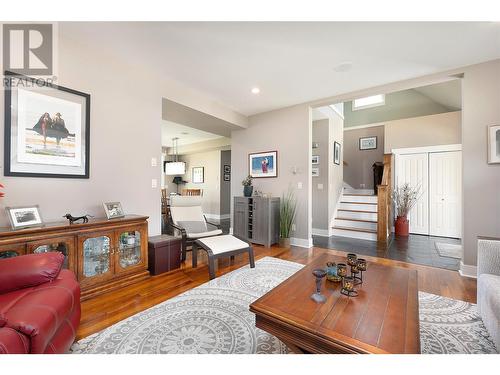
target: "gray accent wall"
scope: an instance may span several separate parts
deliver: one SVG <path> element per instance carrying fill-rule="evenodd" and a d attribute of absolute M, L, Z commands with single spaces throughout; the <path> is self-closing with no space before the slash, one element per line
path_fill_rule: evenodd
<path fill-rule="evenodd" d="M 355 126 L 385 122 L 394 120 L 428 115 L 453 111 L 457 109 L 450 108 L 434 101 L 425 95 L 415 90 L 411 89 L 385 94 L 385 105 L 352 111 L 352 101 L 344 102 L 344 107 L 345 127 Z"/>
<path fill-rule="evenodd" d="M 290 187 L 294 189 L 298 200 L 298 211 L 296 221 L 296 230 L 292 232 L 292 237 L 307 241 L 311 238 L 311 226 L 308 220 L 311 214 L 311 162 L 311 131 L 310 120 L 311 116 L 309 105 L 303 104 L 260 114 L 249 117 L 249 125 L 247 129 L 232 131 L 232 144 L 231 149 L 232 171 L 231 196 L 241 196 L 243 189 L 241 182 L 249 173 L 248 164 L 248 153 L 278 150 L 278 178 L 261 178 L 253 180 L 255 188 L 276 197 L 280 197 Z M 300 181 L 302 188 L 297 188 Z"/>
<path fill-rule="evenodd" d="M 231 181 L 224 181 L 224 166 L 227 165 L 231 166 L 231 150 L 221 150 L 220 175 L 220 215 L 230 215 L 231 199 Z"/>
<path fill-rule="evenodd" d="M 344 130 L 344 159 L 346 163 L 344 167 L 344 181 L 352 187 L 358 189 L 373 189 L 373 174 L 372 165 L 376 162 L 383 162 L 384 148 L 384 126 L 371 127 L 348 130 Z M 363 137 L 372 137 L 377 136 L 377 149 L 371 150 L 359 150 L 359 139 Z"/>
<path fill-rule="evenodd" d="M 500 237 L 500 164 L 487 164 L 487 126 L 500 124 L 500 59 L 490 62 L 476 65 L 465 68 L 462 86 L 462 149 L 463 171 L 463 227 L 464 265 L 477 265 L 477 236 Z"/>
<path fill-rule="evenodd" d="M 390 121 L 385 124 L 385 153 L 391 153 L 392 149 L 454 144 L 460 144 L 462 141 L 461 129 L 462 115 L 461 111 L 440 114 Z"/>
<path fill-rule="evenodd" d="M 207 96 L 165 78 L 156 76 L 138 66 L 130 66 L 126 60 L 113 58 L 104 50 L 98 50 L 92 45 L 84 45 L 66 36 L 64 23 L 59 23 L 59 31 L 57 84 L 91 94 L 90 137 L 90 179 L 4 177 L 3 155 L 0 159 L 0 181 L 5 187 L 6 196 L 0 200 L 0 226 L 9 226 L 8 220 L 3 210 L 5 206 L 20 206 L 38 204 L 45 222 L 63 221 L 62 216 L 68 212 L 74 215 L 90 214 L 99 217 L 105 216 L 101 202 L 120 201 L 126 213 L 149 215 L 149 235 L 156 235 L 161 233 L 161 196 L 160 192 L 162 175 L 161 150 L 162 97 L 167 97 L 220 118 L 246 126 L 247 118 L 215 102 Z M 0 89 L 0 113 L 4 114 L 4 91 Z M 0 131 L 0 147 L 3 151 L 4 132 Z M 150 160 L 156 157 L 157 165 L 153 167 Z M 152 189 L 152 179 L 156 179 L 157 187 Z"/>
<path fill-rule="evenodd" d="M 312 122 L 312 142 L 318 144 L 317 148 L 312 149 L 312 155 L 319 155 L 319 164 L 310 166 L 319 169 L 319 177 L 312 177 L 312 228 L 317 229 L 327 230 L 329 222 L 329 207 L 328 203 L 329 191 L 329 175 L 330 163 L 333 163 L 333 159 L 328 158 L 332 153 L 332 146 L 330 140 L 330 119 L 325 119 Z"/>

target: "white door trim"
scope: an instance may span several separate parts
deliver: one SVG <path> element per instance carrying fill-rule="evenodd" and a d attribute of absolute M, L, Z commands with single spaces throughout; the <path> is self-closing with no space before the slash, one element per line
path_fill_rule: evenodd
<path fill-rule="evenodd" d="M 391 152 L 396 155 L 410 154 L 419 153 L 432 153 L 437 152 L 458 151 L 462 151 L 462 144 L 451 144 L 449 145 L 444 145 L 428 146 L 420 147 L 406 148 L 402 148 L 392 149 Z"/>

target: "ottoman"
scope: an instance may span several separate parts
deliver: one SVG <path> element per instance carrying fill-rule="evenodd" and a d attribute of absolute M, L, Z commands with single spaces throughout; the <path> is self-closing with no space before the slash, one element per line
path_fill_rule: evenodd
<path fill-rule="evenodd" d="M 201 249 L 207 252 L 208 259 L 209 275 L 210 279 L 214 279 L 216 270 L 216 262 L 219 258 L 226 257 L 231 257 L 233 260 L 235 255 L 242 253 L 248 253 L 249 261 L 251 269 L 255 267 L 254 255 L 252 245 L 248 242 L 242 240 L 232 235 L 222 235 L 218 236 L 208 237 L 196 240 L 193 244 L 192 259 L 192 267 L 197 268 L 197 252 Z"/>

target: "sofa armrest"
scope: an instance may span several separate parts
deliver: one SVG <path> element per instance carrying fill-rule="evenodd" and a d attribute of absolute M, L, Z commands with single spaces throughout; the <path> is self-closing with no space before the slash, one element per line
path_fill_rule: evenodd
<path fill-rule="evenodd" d="M 59 252 L 49 252 L 47 253 L 33 254 L 4 259 L 0 260 L 0 294 L 6 293 L 20 289 L 39 285 L 54 280 L 59 274 L 64 261 L 64 255 Z"/>
<path fill-rule="evenodd" d="M 0 328 L 0 354 L 29 354 L 29 339 L 24 335 L 9 327 Z"/>
<path fill-rule="evenodd" d="M 486 238 L 479 238 L 478 241 L 478 269 L 477 267 L 478 276 L 482 274 L 491 274 L 495 275 L 500 276 L 500 239 Z"/>

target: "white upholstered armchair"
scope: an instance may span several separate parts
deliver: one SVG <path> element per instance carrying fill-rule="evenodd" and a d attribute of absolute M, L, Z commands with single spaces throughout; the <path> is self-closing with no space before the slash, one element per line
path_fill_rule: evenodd
<path fill-rule="evenodd" d="M 181 260 L 185 262 L 187 249 L 192 247 L 193 242 L 200 238 L 222 235 L 222 231 L 219 225 L 207 221 L 203 213 L 201 203 L 201 197 L 197 196 L 172 196 L 170 199 L 170 226 L 181 233 L 182 239 L 182 251 Z"/>
<path fill-rule="evenodd" d="M 500 350 L 500 239 L 488 238 L 480 238 L 478 240 L 478 265 L 477 304 L 479 312 L 484 324 L 492 338 L 496 346 L 497 350 Z"/>

